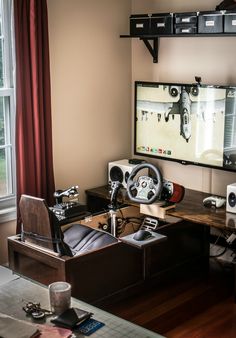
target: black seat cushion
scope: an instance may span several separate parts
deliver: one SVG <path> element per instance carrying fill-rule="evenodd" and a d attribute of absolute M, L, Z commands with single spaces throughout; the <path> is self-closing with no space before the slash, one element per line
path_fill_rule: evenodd
<path fill-rule="evenodd" d="M 80 224 L 73 224 L 71 227 L 64 231 L 64 241 L 69 247 L 73 254 L 74 255 L 78 255 L 84 252 L 100 248 L 110 244 L 118 242 L 118 239 L 110 234 L 100 230 L 94 229 L 84 225 Z"/>

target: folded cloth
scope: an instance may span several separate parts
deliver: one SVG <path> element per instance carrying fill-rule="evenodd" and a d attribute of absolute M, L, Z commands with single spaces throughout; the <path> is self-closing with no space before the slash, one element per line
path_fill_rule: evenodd
<path fill-rule="evenodd" d="M 64 328 L 54 327 L 56 326 L 42 325 L 41 324 L 37 325 L 38 328 L 40 333 L 39 338 L 67 338 L 71 337 L 72 333 L 72 331 L 68 329 Z"/>

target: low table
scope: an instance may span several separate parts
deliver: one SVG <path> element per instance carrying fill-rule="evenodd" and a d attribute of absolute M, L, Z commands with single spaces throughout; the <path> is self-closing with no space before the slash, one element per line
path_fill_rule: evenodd
<path fill-rule="evenodd" d="M 52 325 L 50 322 L 51 317 L 47 317 L 47 319 L 35 320 L 31 319 L 31 317 L 27 317 L 22 308 L 29 301 L 40 303 L 42 308 L 49 309 L 49 297 L 48 288 L 40 284 L 24 278 L 20 277 L 0 285 L 0 313 L 2 313 L 18 319 L 24 320 L 36 324 L 45 324 Z M 119 338 L 159 338 L 164 337 L 158 334 L 122 319 L 88 304 L 72 297 L 72 307 L 76 307 L 94 313 L 93 318 L 106 324 L 89 337 L 100 337 L 109 338 L 114 337 Z M 79 333 L 74 333 L 74 337 L 83 337 L 85 336 Z M 2 272 L 3 274 L 5 268 L 0 267 L 0 277 Z"/>
<path fill-rule="evenodd" d="M 151 237 L 145 240 L 142 240 L 138 241 L 134 239 L 134 234 L 131 234 L 120 238 L 123 242 L 133 246 L 142 250 L 143 260 L 143 280 L 145 280 L 148 275 L 147 253 L 146 250 L 152 246 L 163 241 L 167 240 L 167 236 L 151 231 L 148 231 L 152 234 Z"/>

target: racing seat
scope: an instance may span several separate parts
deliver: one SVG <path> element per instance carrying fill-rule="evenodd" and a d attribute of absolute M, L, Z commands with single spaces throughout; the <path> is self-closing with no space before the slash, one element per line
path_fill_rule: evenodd
<path fill-rule="evenodd" d="M 109 234 L 109 233 L 80 224 L 72 224 L 63 234 L 58 220 L 54 213 L 49 209 L 45 200 L 40 198 L 26 195 L 22 195 L 21 197 L 19 206 L 22 220 L 22 232 L 21 230 L 22 241 L 38 245 L 47 249 L 52 250 L 60 255 L 75 256 L 87 251 L 100 248 L 110 244 L 118 242 L 118 239 Z"/>

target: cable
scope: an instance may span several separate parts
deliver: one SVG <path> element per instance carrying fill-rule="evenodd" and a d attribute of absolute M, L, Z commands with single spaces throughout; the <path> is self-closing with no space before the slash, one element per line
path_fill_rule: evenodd
<path fill-rule="evenodd" d="M 215 255 L 209 255 L 210 258 L 216 258 L 221 256 L 229 249 L 226 247 L 222 249 L 224 250 L 220 253 Z"/>
<path fill-rule="evenodd" d="M 216 258 L 221 256 L 226 252 L 228 248 L 226 247 L 224 247 L 222 252 L 218 253 L 220 254 L 213 255 L 209 255 L 210 258 Z M 212 244 L 211 247 L 215 247 L 217 244 L 220 238 L 222 237 L 223 231 L 220 231 L 220 233 L 217 238 L 215 242 L 215 243 Z"/>

